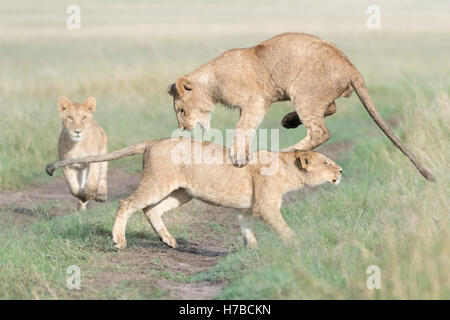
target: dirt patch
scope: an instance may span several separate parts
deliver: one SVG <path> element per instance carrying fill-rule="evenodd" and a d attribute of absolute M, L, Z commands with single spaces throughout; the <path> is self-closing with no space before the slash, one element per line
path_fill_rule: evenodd
<path fill-rule="evenodd" d="M 212 281 L 190 282 L 189 278 L 217 264 L 219 259 L 227 254 L 233 248 L 228 244 L 241 235 L 234 210 L 210 205 L 194 200 L 173 213 L 167 213 L 164 218 L 167 228 L 183 225 L 192 237 L 188 240 L 177 237 L 178 247 L 173 250 L 160 242 L 156 235 L 144 239 L 128 235 L 128 248 L 123 251 L 112 254 L 109 259 L 96 265 L 96 271 L 87 272 L 83 280 L 83 286 L 89 290 L 90 294 L 94 299 L 96 292 L 120 286 L 124 287 L 122 299 L 133 298 L 135 293 L 142 297 L 152 292 L 161 291 L 171 299 L 211 299 L 219 294 L 227 281 Z M 76 199 L 71 195 L 63 178 L 56 178 L 50 183 L 15 191 L 0 192 L 0 213 L 2 217 L 2 223 L 8 225 L 25 226 L 31 223 L 45 211 L 45 215 L 60 215 L 72 213 L 76 206 Z M 119 169 L 113 169 L 108 172 L 109 200 L 126 197 L 137 188 L 141 174 L 128 174 Z M 103 204 L 92 202 L 89 207 Z M 75 292 L 72 298 L 78 298 Z"/>
<path fill-rule="evenodd" d="M 77 202 L 76 198 L 70 194 L 67 184 L 63 178 L 56 178 L 50 183 L 19 190 L 11 191 L 4 191 L 0 193 L 0 209 L 6 209 L 15 213 L 30 216 L 38 216 L 39 206 L 44 206 L 47 214 L 52 216 L 66 214 L 71 212 L 76 208 Z M 108 196 L 111 200 L 124 197 L 136 189 L 141 176 L 140 173 L 132 174 L 128 174 L 119 169 L 113 169 L 108 171 L 108 185 L 109 183 Z M 92 201 L 87 205 L 90 207 L 100 204 Z"/>
<path fill-rule="evenodd" d="M 207 281 L 195 281 L 195 276 L 204 271 L 216 265 L 220 259 L 228 254 L 233 248 L 231 244 L 236 238 L 241 237 L 235 210 L 212 206 L 195 200 L 179 209 L 164 216 L 165 224 L 169 230 L 182 225 L 190 236 L 188 240 L 174 234 L 177 240 L 177 247 L 173 249 L 166 246 L 154 235 L 144 238 L 131 234 L 127 234 L 128 247 L 122 251 L 113 254 L 99 266 L 99 270 L 88 275 L 84 284 L 90 288 L 103 288 L 120 287 L 127 283 L 143 288 L 142 291 L 153 292 L 162 291 L 165 297 L 172 299 L 211 299 L 217 296 L 226 284 L 227 280 Z"/>

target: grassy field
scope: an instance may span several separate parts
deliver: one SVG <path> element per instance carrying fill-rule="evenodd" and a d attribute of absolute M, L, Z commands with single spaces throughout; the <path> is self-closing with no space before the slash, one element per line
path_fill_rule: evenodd
<path fill-rule="evenodd" d="M 449 174 L 450 124 L 450 41 L 449 4 L 444 1 L 433 2 L 433 8 L 414 0 L 406 7 L 379 0 L 382 16 L 382 30 L 367 30 L 365 25 L 367 1 L 342 2 L 340 10 L 317 5 L 304 10 L 305 4 L 262 1 L 243 5 L 194 1 L 187 8 L 181 3 L 136 1 L 78 1 L 82 11 L 82 29 L 69 32 L 65 27 L 67 2 L 51 1 L 45 3 L 18 1 L 0 3 L 0 104 L 2 112 L 0 123 L 0 190 L 19 190 L 51 181 L 44 173 L 45 163 L 57 160 L 57 140 L 60 128 L 56 100 L 63 95 L 80 102 L 90 95 L 97 98 L 96 118 L 108 134 L 111 150 L 139 141 L 169 136 L 177 124 L 166 87 L 176 79 L 229 48 L 251 46 L 279 32 L 288 31 L 311 32 L 338 45 L 361 71 L 377 107 L 401 139 L 438 178 L 435 184 L 426 182 L 406 159 L 375 126 L 356 96 L 339 100 L 337 114 L 325 120 L 333 138 L 326 144 L 341 143 L 350 146 L 337 161 L 344 169 L 342 183 L 337 187 L 326 185 L 310 196 L 283 206 L 282 214 L 298 235 L 294 247 L 285 248 L 272 232 L 260 222 L 253 223 L 262 248 L 256 251 L 245 250 L 237 237 L 230 240 L 231 252 L 206 271 L 175 275 L 162 271 L 158 276 L 185 283 L 226 279 L 228 284 L 217 297 L 236 299 L 439 299 L 450 299 Z M 118 254 L 112 248 L 109 237 L 116 205 L 115 200 L 85 212 L 53 217 L 45 204 L 33 208 L 34 218 L 24 224 L 15 222 L 17 214 L 8 208 L 0 208 L 0 298 L 125 298 L 167 298 L 167 293 L 156 285 L 145 286 L 138 280 L 72 292 L 66 289 L 66 268 L 74 263 L 87 272 L 89 280 L 119 267 L 124 272 L 137 267 L 124 264 L 107 265 Z M 206 232 L 228 232 L 232 226 L 214 227 L 182 208 L 171 214 L 171 231 L 176 238 L 192 239 L 198 222 Z M 304 129 L 286 130 L 278 126 L 282 116 L 293 109 L 288 102 L 273 105 L 261 128 L 280 128 L 280 146 L 284 147 L 296 142 L 305 134 Z M 140 214 L 132 219 L 126 233 L 132 248 L 138 248 L 141 240 L 156 238 Z M 234 127 L 239 114 L 217 106 L 211 125 L 222 130 Z M 369 265 L 378 265 L 381 271 L 381 290 L 369 290 L 366 285 Z M 140 170 L 140 157 L 115 162 L 111 165 L 131 173 Z M 148 278 L 155 279 L 155 270 L 147 268 Z M 175 216 L 179 215 L 188 222 L 183 227 Z"/>

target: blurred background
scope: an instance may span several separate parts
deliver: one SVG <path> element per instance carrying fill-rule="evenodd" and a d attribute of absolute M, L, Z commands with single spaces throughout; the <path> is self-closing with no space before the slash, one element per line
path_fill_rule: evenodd
<path fill-rule="evenodd" d="M 449 1 L 435 1 L 431 4 L 418 1 L 377 1 L 381 13 L 381 29 L 372 31 L 365 26 L 370 15 L 366 11 L 372 1 L 339 1 L 315 3 L 300 1 L 134 1 L 79 1 L 75 4 L 81 8 L 81 29 L 69 30 L 65 23 L 71 14 L 65 13 L 71 1 L 3 1 L 0 5 L 0 106 L 4 111 L 0 125 L 1 171 L 0 188 L 11 188 L 42 174 L 42 165 L 57 158 L 57 139 L 60 125 L 56 105 L 57 98 L 64 95 L 75 101 L 82 102 L 89 96 L 97 97 L 98 104 L 96 117 L 110 137 L 110 150 L 142 140 L 168 136 L 176 126 L 171 100 L 166 91 L 169 84 L 225 51 L 237 47 L 249 47 L 282 32 L 305 32 L 314 34 L 338 45 L 364 75 L 377 106 L 387 116 L 396 109 L 396 105 L 417 88 L 428 90 L 448 79 L 450 43 Z M 292 109 L 289 102 L 274 106 L 261 128 L 280 128 L 282 147 L 297 141 L 304 135 L 303 129 L 285 130 L 278 126 L 282 116 Z M 213 117 L 212 126 L 220 129 L 233 128 L 238 118 L 238 111 L 232 112 L 219 107 Z M 347 119 L 345 113 L 365 115 L 358 101 L 341 101 L 335 118 Z M 337 130 L 331 129 L 333 138 L 343 138 Z M 370 120 L 365 119 L 354 125 L 371 124 Z"/>

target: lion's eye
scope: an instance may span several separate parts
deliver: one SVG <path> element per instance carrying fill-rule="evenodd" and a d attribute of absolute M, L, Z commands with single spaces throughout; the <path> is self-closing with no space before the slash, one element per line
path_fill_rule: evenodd
<path fill-rule="evenodd" d="M 73 117 L 72 116 L 68 116 L 68 119 L 71 121 L 73 121 Z"/>
<path fill-rule="evenodd" d="M 182 115 L 186 114 L 185 113 L 184 109 L 179 109 L 179 111 L 178 112 Z"/>
<path fill-rule="evenodd" d="M 83 116 L 82 119 L 82 121 L 85 121 L 86 120 L 86 116 Z"/>
<path fill-rule="evenodd" d="M 331 164 L 327 161 L 326 161 L 323 163 L 327 166 L 329 166 Z"/>

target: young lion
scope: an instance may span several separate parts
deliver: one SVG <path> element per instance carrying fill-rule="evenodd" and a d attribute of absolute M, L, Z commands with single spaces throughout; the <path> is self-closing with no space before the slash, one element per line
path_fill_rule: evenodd
<path fill-rule="evenodd" d="M 61 97 L 58 101 L 58 107 L 62 124 L 62 129 L 59 138 L 58 151 L 61 160 L 76 158 L 92 155 L 107 153 L 107 137 L 105 132 L 93 118 L 93 114 L 96 106 L 96 100 L 92 97 L 88 98 L 84 104 L 77 103 L 73 103 L 66 97 Z M 63 173 L 71 193 L 78 198 L 78 210 L 86 210 L 88 200 L 93 200 L 102 202 L 107 199 L 107 178 L 108 162 L 85 164 L 75 164 L 63 168 Z"/>
<path fill-rule="evenodd" d="M 236 128 L 234 144 L 229 150 L 231 159 L 236 166 L 246 166 L 249 160 L 250 144 L 255 131 L 274 102 L 290 100 L 296 110 L 281 121 L 285 127 L 292 128 L 304 123 L 307 137 L 283 151 L 312 150 L 329 140 L 331 136 L 324 122 L 324 117 L 330 116 L 336 112 L 335 100 L 342 96 L 347 97 L 354 90 L 371 117 L 396 147 L 404 153 L 427 180 L 434 181 L 434 177 L 401 142 L 392 131 L 376 109 L 361 74 L 350 61 L 335 45 L 311 35 L 300 33 L 283 33 L 250 48 L 228 50 L 218 57 L 206 63 L 187 75 L 180 78 L 168 88 L 168 92 L 172 97 L 179 128 L 191 130 L 199 123 L 205 130 L 209 129 L 211 116 L 215 102 L 233 108 L 238 108 L 241 113 Z"/>
<path fill-rule="evenodd" d="M 306 185 L 313 186 L 328 182 L 339 184 L 342 168 L 324 155 L 313 151 L 298 151 L 274 153 L 263 150 L 254 154 L 259 160 L 271 158 L 271 161 L 252 163 L 241 169 L 227 163 L 227 149 L 217 144 L 186 139 L 161 139 L 163 140 L 145 142 L 122 149 L 109 154 L 62 161 L 47 165 L 46 171 L 51 176 L 56 168 L 69 165 L 112 160 L 138 154 L 144 154 L 144 158 L 142 178 L 136 191 L 128 197 L 120 201 L 117 211 L 113 231 L 113 238 L 116 248 L 121 249 L 126 247 L 125 231 L 128 218 L 137 210 L 143 210 L 153 228 L 163 242 L 171 247 L 176 247 L 176 241 L 170 234 L 160 218 L 165 212 L 178 207 L 194 198 L 217 205 L 242 209 L 251 209 L 254 214 L 275 230 L 284 241 L 288 242 L 294 233 L 285 222 L 279 210 L 281 205 L 283 194 L 291 190 L 300 188 Z M 243 232 L 246 239 L 252 241 L 251 245 L 256 247 L 256 240 L 247 228 Z M 274 160 L 278 164 L 277 170 L 264 174 L 265 170 L 273 165 Z M 197 157 L 200 149 L 200 162 Z"/>

